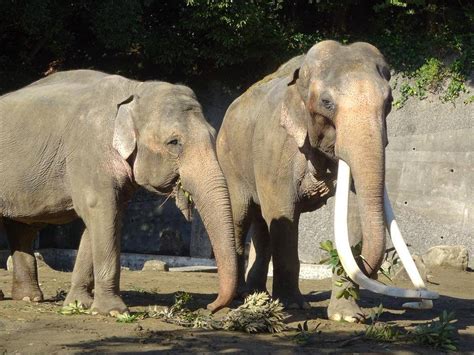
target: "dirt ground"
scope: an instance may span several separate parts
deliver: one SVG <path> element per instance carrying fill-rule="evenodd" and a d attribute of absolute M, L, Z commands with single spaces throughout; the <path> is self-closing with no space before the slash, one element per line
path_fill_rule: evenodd
<path fill-rule="evenodd" d="M 290 330 L 277 334 L 247 334 L 239 332 L 201 330 L 185 328 L 149 318 L 130 324 L 119 323 L 112 317 L 85 315 L 64 316 L 57 312 L 61 307 L 61 302 L 55 300 L 58 290 L 67 290 L 70 284 L 71 273 L 57 272 L 44 265 L 40 270 L 40 280 L 46 301 L 41 303 L 31 303 L 10 300 L 11 273 L 0 268 L 0 288 L 4 291 L 6 299 L 0 302 L 0 353 L 47 353 L 80 352 L 157 352 L 193 353 L 198 352 L 227 353 L 238 352 L 263 354 L 267 353 L 344 352 L 391 352 L 395 351 L 425 353 L 433 353 L 432 349 L 405 343 L 386 343 L 365 339 L 360 334 L 366 329 L 366 325 L 330 321 L 326 319 L 326 308 L 328 304 L 330 280 L 301 280 L 301 288 L 313 308 L 306 311 L 287 311 L 291 315 L 287 320 Z M 401 308 L 402 300 L 383 297 L 362 291 L 362 306 L 367 314 L 382 302 L 386 310 L 379 320 L 409 328 L 436 318 L 444 310 L 455 311 L 458 320 L 456 324 L 459 330 L 459 351 L 474 352 L 474 272 L 463 272 L 438 269 L 433 271 L 429 287 L 442 295 L 440 300 L 436 301 L 434 309 L 426 311 L 406 311 Z M 145 311 L 150 306 L 164 307 L 173 304 L 175 292 L 181 290 L 192 294 L 194 300 L 189 308 L 196 309 L 204 306 L 212 300 L 217 289 L 217 273 L 196 273 L 141 271 L 123 271 L 121 282 L 122 295 L 132 312 Z M 318 331 L 311 334 L 304 344 L 295 342 L 296 326 L 306 320 L 311 331 L 317 326 Z M 408 286 L 407 281 L 398 284 Z M 225 309 L 217 314 L 226 314 Z M 238 301 L 231 306 L 238 307 Z"/>

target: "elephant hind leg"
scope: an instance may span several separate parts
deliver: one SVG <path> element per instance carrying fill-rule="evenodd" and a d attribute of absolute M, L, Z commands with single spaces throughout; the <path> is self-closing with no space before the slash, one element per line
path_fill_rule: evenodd
<path fill-rule="evenodd" d="M 251 238 L 252 242 L 250 252 L 247 269 L 246 278 L 247 287 L 250 292 L 257 291 L 262 291 L 267 292 L 267 288 L 266 285 L 270 259 L 271 259 L 271 242 L 270 237 L 266 223 L 261 215 L 256 215 L 254 220 L 250 229 Z"/>
<path fill-rule="evenodd" d="M 299 278 L 300 264 L 298 254 L 298 228 L 299 214 L 293 216 L 281 217 L 272 219 L 268 219 L 272 246 L 273 274 L 273 284 L 272 295 L 274 299 L 279 299 L 288 309 L 309 309 L 310 305 L 305 300 L 299 289 Z"/>
<path fill-rule="evenodd" d="M 12 299 L 17 300 L 22 300 L 38 302 L 43 300 L 43 295 L 39 287 L 37 265 L 33 249 L 33 242 L 36 237 L 38 230 L 37 228 L 21 223 L 9 220 L 5 220 L 4 224 L 13 260 L 13 274 Z"/>

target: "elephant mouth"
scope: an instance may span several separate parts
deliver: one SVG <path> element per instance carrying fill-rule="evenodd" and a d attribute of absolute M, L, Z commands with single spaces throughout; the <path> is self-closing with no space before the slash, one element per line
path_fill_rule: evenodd
<path fill-rule="evenodd" d="M 193 199 L 191 193 L 184 188 L 180 179 L 178 179 L 172 191 L 172 195 L 175 199 L 176 206 L 178 207 L 187 221 L 192 221 L 192 212 L 194 205 Z"/>

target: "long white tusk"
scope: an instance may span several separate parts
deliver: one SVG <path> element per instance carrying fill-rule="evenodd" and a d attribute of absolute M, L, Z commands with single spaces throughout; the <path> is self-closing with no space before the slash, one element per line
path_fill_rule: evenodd
<path fill-rule="evenodd" d="M 386 187 L 384 189 L 384 211 L 385 221 L 394 246 L 400 259 L 401 260 L 408 275 L 414 286 L 419 289 L 427 289 L 422 278 L 411 255 L 398 227 L 388 195 Z M 433 306 L 433 301 L 424 299 L 420 302 L 409 302 L 402 305 L 404 308 L 419 309 L 431 309 Z"/>
<path fill-rule="evenodd" d="M 335 204 L 335 217 L 334 221 L 335 237 L 335 242 L 341 263 L 348 276 L 356 283 L 364 288 L 377 293 L 395 297 L 425 299 L 436 299 L 440 296 L 438 294 L 427 290 L 408 290 L 384 285 L 367 277 L 359 268 L 352 253 L 349 241 L 347 221 L 348 199 L 350 180 L 350 168 L 343 160 L 339 160 L 338 175 Z"/>

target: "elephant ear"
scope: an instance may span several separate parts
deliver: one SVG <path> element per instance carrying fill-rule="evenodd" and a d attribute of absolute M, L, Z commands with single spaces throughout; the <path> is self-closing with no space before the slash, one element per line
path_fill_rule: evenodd
<path fill-rule="evenodd" d="M 113 142 L 113 146 L 119 153 L 123 159 L 127 160 L 136 148 L 136 133 L 133 118 L 133 110 L 136 105 L 134 96 L 132 95 L 124 101 L 119 104 L 115 120 Z"/>
<path fill-rule="evenodd" d="M 288 134 L 294 138 L 299 148 L 302 148 L 306 139 L 308 131 L 307 127 L 309 114 L 303 101 L 295 84 L 298 78 L 298 68 L 293 75 L 293 79 L 289 82 L 286 94 L 281 107 L 280 125 L 285 128 Z"/>

